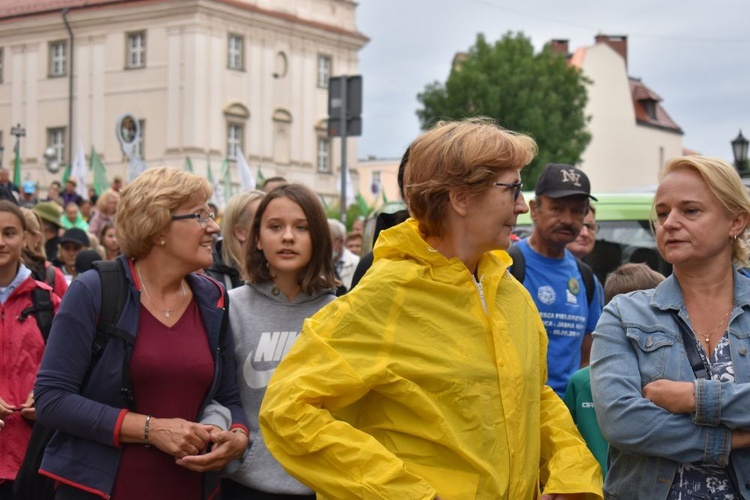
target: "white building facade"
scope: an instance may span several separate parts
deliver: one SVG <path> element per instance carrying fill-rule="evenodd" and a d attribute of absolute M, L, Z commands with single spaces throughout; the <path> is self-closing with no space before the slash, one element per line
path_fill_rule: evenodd
<path fill-rule="evenodd" d="M 570 58 L 570 64 L 579 67 L 590 83 L 587 84 L 588 98 L 585 114 L 590 117 L 588 128 L 592 138 L 583 155 L 579 166 L 588 174 L 594 191 L 605 192 L 636 190 L 656 185 L 659 174 L 666 160 L 683 154 L 682 130 L 669 116 L 661 104 L 662 99 L 637 79 L 627 75 L 627 37 L 599 35 L 594 45 L 578 49 Z M 567 42 L 558 40 L 564 44 L 559 50 L 567 52 Z"/>
<path fill-rule="evenodd" d="M 67 163 L 80 142 L 87 153 L 93 145 L 106 165 L 108 178 L 125 174 L 127 166 L 114 132 L 118 118 L 128 112 L 140 121 L 143 139 L 138 148 L 149 167 L 164 164 L 182 167 L 189 156 L 197 174 L 204 173 L 209 159 L 215 177 L 224 158 L 234 161 L 239 147 L 244 153 L 255 175 L 259 169 L 265 178 L 280 175 L 307 184 L 325 197 L 336 197 L 341 159 L 339 141 L 327 138 L 328 79 L 333 76 L 358 74 L 358 52 L 368 41 L 355 27 L 356 4 L 351 0 L 68 0 L 5 0 L 0 6 L 0 142 L 5 149 L 3 167 L 11 166 L 14 139 L 10 134 L 11 125 L 21 124 L 27 131 L 20 148 L 24 176 L 45 185 L 61 175 L 47 172 L 42 155 L 47 147 L 56 148 L 59 161 Z M 356 165 L 356 139 L 348 139 L 347 165 Z M 238 172 L 233 166 L 233 181 L 239 182 Z M 61 5 L 70 8 L 63 16 Z"/>

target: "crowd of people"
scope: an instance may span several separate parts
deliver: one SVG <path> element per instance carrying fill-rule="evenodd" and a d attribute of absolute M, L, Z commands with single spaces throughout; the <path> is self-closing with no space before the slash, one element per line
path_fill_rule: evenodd
<path fill-rule="evenodd" d="M 667 279 L 644 264 L 624 264 L 601 282 L 582 260 L 596 245 L 596 200 L 584 170 L 555 162 L 543 168 L 528 204 L 522 193 L 521 173 L 538 152 L 532 137 L 503 129 L 490 120 L 475 118 L 438 124 L 415 139 L 403 155 L 397 179 L 407 210 L 377 217 L 372 252 L 364 254 L 364 218 L 357 218 L 351 227 L 328 217 L 317 195 L 308 186 L 273 176 L 261 188 L 230 197 L 220 216 L 210 202 L 213 188 L 202 176 L 167 167 L 150 168 L 124 187 L 120 178 L 99 196 L 80 197 L 74 180 L 51 184 L 43 200 L 32 183 L 14 186 L 0 169 L 0 341 L 0 499 L 25 498 L 15 480 L 29 458 L 25 449 L 40 428 L 50 429 L 32 474 L 50 484 L 49 498 L 164 498 L 291 499 L 295 498 L 484 499 L 738 499 L 750 496 L 750 367 L 747 363 L 750 297 L 746 229 L 750 219 L 750 197 L 733 167 L 718 159 L 696 156 L 678 157 L 665 164 L 654 199 L 653 227 L 658 251 L 674 270 Z M 515 242 L 511 236 L 519 214 L 529 212 L 534 226 L 528 238 Z M 39 295 L 46 295 L 49 322 L 40 314 Z"/>

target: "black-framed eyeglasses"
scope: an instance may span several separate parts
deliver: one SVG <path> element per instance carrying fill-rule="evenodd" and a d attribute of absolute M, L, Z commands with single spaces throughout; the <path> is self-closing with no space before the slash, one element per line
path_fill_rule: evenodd
<path fill-rule="evenodd" d="M 513 198 L 515 202 L 518 199 L 522 190 L 523 184 L 522 182 L 506 183 L 496 182 L 492 184 L 495 186 L 505 187 L 513 189 Z"/>
<path fill-rule="evenodd" d="M 584 223 L 583 226 L 590 232 L 596 232 L 600 229 L 600 225 L 597 223 Z"/>
<path fill-rule="evenodd" d="M 171 220 L 177 220 L 196 219 L 200 225 L 204 229 L 208 226 L 209 220 L 215 221 L 215 213 L 204 210 L 201 210 L 198 212 L 190 214 L 178 215 L 172 215 Z"/>

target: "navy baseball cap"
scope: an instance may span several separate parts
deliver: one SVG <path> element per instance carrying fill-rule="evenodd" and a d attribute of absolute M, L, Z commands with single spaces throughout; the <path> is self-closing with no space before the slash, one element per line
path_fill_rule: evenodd
<path fill-rule="evenodd" d="M 593 200 L 598 201 L 595 197 L 591 195 L 590 182 L 585 173 L 581 170 L 571 165 L 564 164 L 550 163 L 544 168 L 537 181 L 535 191 L 536 196 L 543 195 L 553 198 L 559 198 L 580 195 L 584 195 Z"/>

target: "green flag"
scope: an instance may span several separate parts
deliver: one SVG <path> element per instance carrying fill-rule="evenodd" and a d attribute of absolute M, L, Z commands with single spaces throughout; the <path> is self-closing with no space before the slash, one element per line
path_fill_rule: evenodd
<path fill-rule="evenodd" d="M 213 176 L 211 168 L 210 157 L 207 156 L 207 172 L 206 176 L 209 183 L 213 186 L 215 185 Z"/>
<path fill-rule="evenodd" d="M 190 158 L 188 157 L 186 157 L 184 170 L 188 172 L 193 173 L 194 171 L 192 163 Z"/>
<path fill-rule="evenodd" d="M 20 187 L 22 182 L 21 177 L 21 171 L 20 148 L 20 142 L 17 142 L 15 148 L 14 174 L 13 175 L 13 183 Z"/>
<path fill-rule="evenodd" d="M 62 178 L 62 187 L 63 185 L 64 187 L 71 175 L 71 165 L 69 164 L 65 166 L 65 167 Z"/>
<path fill-rule="evenodd" d="M 370 208 L 367 203 L 363 196 L 358 191 L 356 198 L 359 209 L 361 215 L 365 215 L 365 216 L 369 214 Z"/>
<path fill-rule="evenodd" d="M 388 203 L 388 200 L 384 189 L 380 188 L 382 189 L 381 194 L 382 192 L 382 200 L 384 204 Z"/>
<path fill-rule="evenodd" d="M 93 186 L 97 195 L 100 195 L 108 189 L 109 185 L 106 176 L 106 171 L 105 166 L 101 160 L 93 145 L 92 144 L 90 156 L 89 168 L 93 173 L 94 184 Z"/>
<path fill-rule="evenodd" d="M 260 190 L 261 187 L 262 188 L 265 178 L 262 172 L 262 170 L 260 166 L 258 168 L 257 182 L 256 184 Z"/>

